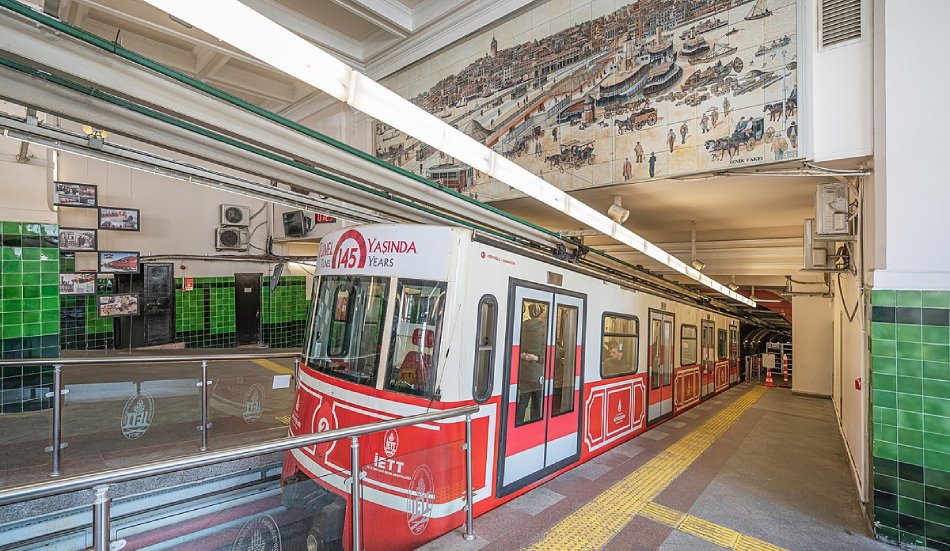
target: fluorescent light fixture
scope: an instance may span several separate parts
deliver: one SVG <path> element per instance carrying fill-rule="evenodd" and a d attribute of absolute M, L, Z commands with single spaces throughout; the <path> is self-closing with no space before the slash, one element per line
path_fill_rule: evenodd
<path fill-rule="evenodd" d="M 150 4 L 242 50 L 266 63 L 399 130 L 434 147 L 524 193 L 672 268 L 673 258 L 670 254 L 534 174 L 519 166 L 471 138 L 455 135 L 451 126 L 355 70 L 325 51 L 236 0 L 145 0 Z M 735 300 L 754 307 L 754 302 L 733 292 L 705 276 L 701 279 L 689 276 Z"/>

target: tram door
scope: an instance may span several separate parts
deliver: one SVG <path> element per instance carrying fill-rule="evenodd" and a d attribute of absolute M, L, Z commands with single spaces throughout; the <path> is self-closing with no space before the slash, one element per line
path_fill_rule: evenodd
<path fill-rule="evenodd" d="M 673 406 L 672 383 L 673 359 L 673 315 L 651 310 L 649 316 L 649 347 L 648 351 L 649 363 L 648 383 L 649 389 L 648 425 L 672 415 Z"/>
<path fill-rule="evenodd" d="M 739 367 L 739 351 L 738 326 L 732 325 L 729 329 L 729 349 L 730 371 L 729 383 L 737 383 L 739 380 L 740 365 Z"/>
<path fill-rule="evenodd" d="M 715 327 L 712 321 L 703 319 L 701 333 L 701 370 L 702 376 L 701 398 L 704 399 L 713 394 L 715 386 L 715 362 L 716 354 Z"/>
<path fill-rule="evenodd" d="M 506 370 L 505 420 L 500 450 L 502 467 L 499 474 L 499 495 L 507 494 L 576 460 L 580 453 L 580 413 L 584 299 L 538 288 L 515 286 L 510 317 L 511 345 Z"/>

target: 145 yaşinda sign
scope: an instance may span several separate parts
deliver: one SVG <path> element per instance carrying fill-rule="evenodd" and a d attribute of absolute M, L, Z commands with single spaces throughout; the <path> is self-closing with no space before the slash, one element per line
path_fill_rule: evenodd
<path fill-rule="evenodd" d="M 318 270 L 321 275 L 357 273 L 371 275 L 409 277 L 443 280 L 447 277 L 449 245 L 452 232 L 449 228 L 374 226 L 370 227 L 347 228 L 333 233 L 323 239 L 319 251 Z"/>

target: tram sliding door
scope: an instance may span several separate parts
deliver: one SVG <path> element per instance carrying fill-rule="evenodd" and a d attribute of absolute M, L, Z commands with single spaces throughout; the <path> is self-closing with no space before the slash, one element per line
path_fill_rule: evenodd
<path fill-rule="evenodd" d="M 739 382 L 740 365 L 739 354 L 739 333 L 738 326 L 732 324 L 729 328 L 729 349 L 730 371 L 730 383 L 734 384 Z"/>
<path fill-rule="evenodd" d="M 715 386 L 715 360 L 716 356 L 715 327 L 713 322 L 709 320 L 702 320 L 701 331 L 701 373 L 702 383 L 701 398 L 704 399 L 713 394 Z"/>
<path fill-rule="evenodd" d="M 509 316 L 511 336 L 510 356 L 506 366 L 507 388 L 505 396 L 505 417 L 500 452 L 499 495 L 504 495 L 546 475 L 578 459 L 580 451 L 580 405 L 584 310 L 584 298 L 566 295 L 540 288 L 515 285 L 512 293 L 513 301 Z"/>
<path fill-rule="evenodd" d="M 649 344 L 648 355 L 650 363 L 648 377 L 649 396 L 648 419 L 648 425 L 672 415 L 673 407 L 672 379 L 673 363 L 673 330 L 674 324 L 672 314 L 650 310 L 649 316 Z"/>

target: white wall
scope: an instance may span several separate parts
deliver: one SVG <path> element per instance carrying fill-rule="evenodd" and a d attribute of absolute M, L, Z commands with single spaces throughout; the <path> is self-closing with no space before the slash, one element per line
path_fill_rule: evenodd
<path fill-rule="evenodd" d="M 792 391 L 821 396 L 830 396 L 832 388 L 833 348 L 833 326 L 832 322 L 833 306 L 829 298 L 797 296 L 792 299 L 792 317 L 793 367 Z"/>
<path fill-rule="evenodd" d="M 46 148 L 33 145 L 29 146 L 30 161 L 26 163 L 17 163 L 16 158 L 20 150 L 21 141 L 0 136 L 0 221 L 48 223 L 56 223 L 56 213 L 50 208 L 47 183 L 51 177 L 51 165 Z M 0 102 L 0 110 L 14 115 L 25 116 L 25 109 L 5 102 Z"/>
<path fill-rule="evenodd" d="M 807 98 L 811 108 L 811 128 L 813 139 L 812 157 L 818 162 L 866 156 L 873 154 L 873 41 L 871 29 L 871 0 L 862 0 L 863 30 L 860 39 L 821 49 L 819 45 L 818 24 L 818 0 L 803 1 L 805 20 L 801 34 L 805 45 L 805 73 L 809 63 L 813 69 L 809 74 L 803 75 L 803 81 L 810 82 L 811 92 Z"/>
<path fill-rule="evenodd" d="M 886 225 L 878 228 L 887 251 L 886 270 L 875 272 L 874 287 L 889 289 L 950 289 L 950 247 L 947 243 L 947 208 L 950 203 L 950 190 L 946 168 L 947 148 L 943 138 L 950 120 L 950 111 L 938 107 L 947 104 L 946 91 L 950 86 L 946 49 L 930 46 L 940 42 L 947 33 L 945 22 L 950 20 L 950 2 L 943 0 L 903 0 L 899 2 L 881 2 L 877 17 L 884 16 L 883 35 L 876 52 L 883 87 L 879 88 L 875 108 L 882 118 L 888 132 L 880 134 L 874 158 L 886 158 L 886 166 L 878 165 L 877 178 L 882 179 L 886 201 Z"/>

